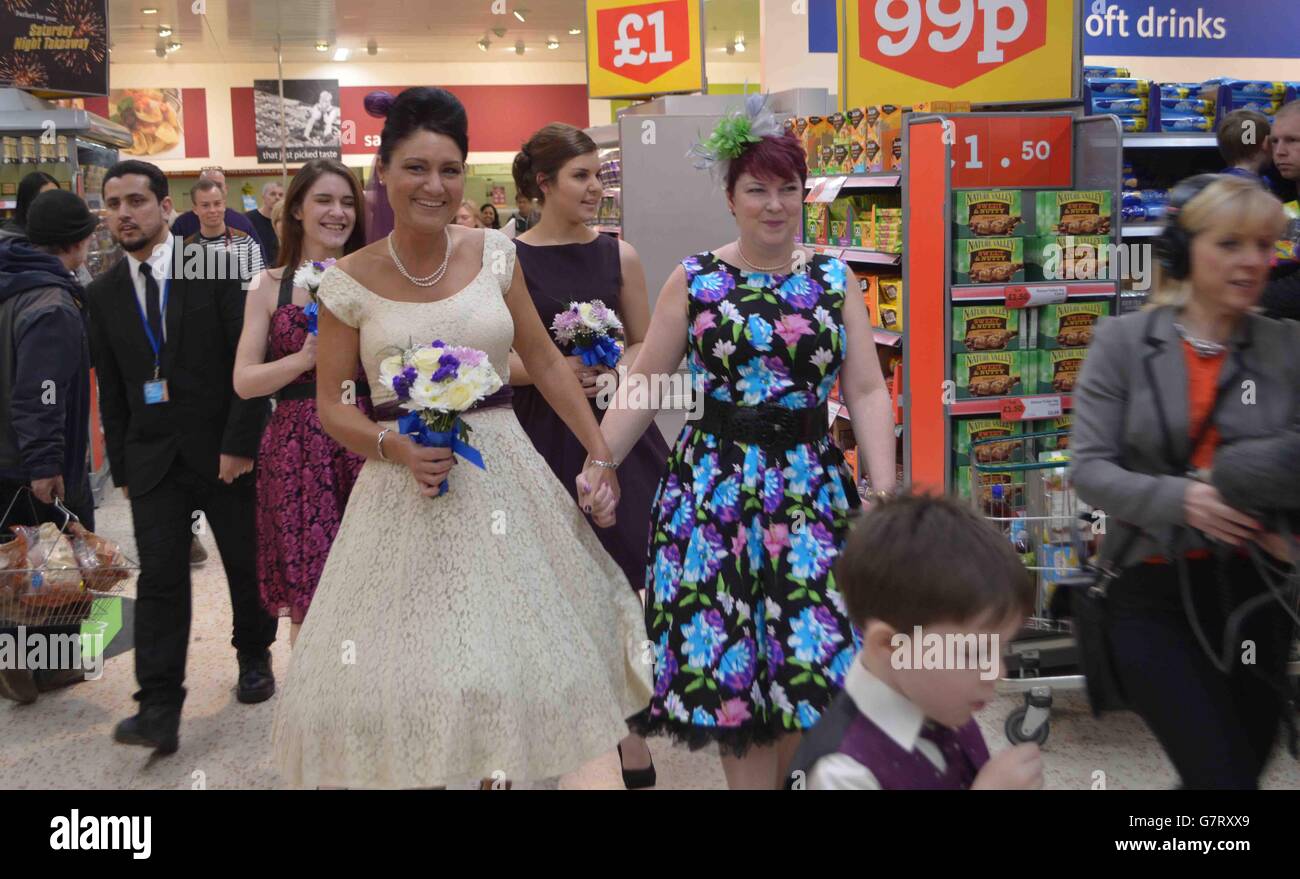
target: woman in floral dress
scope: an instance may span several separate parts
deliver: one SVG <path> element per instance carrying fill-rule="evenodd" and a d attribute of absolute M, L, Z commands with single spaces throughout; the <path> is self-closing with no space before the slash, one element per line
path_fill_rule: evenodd
<path fill-rule="evenodd" d="M 844 262 L 791 247 L 801 221 L 806 166 L 799 143 L 780 134 L 760 99 L 751 98 L 746 113 L 725 120 L 698 152 L 723 178 L 740 239 L 685 259 L 669 278 L 658 299 L 647 338 L 627 382 L 662 380 L 685 356 L 703 404 L 698 420 L 688 420 L 677 440 L 655 498 L 648 561 L 647 631 L 655 646 L 655 693 L 650 707 L 633 725 L 646 734 L 666 733 L 695 747 L 718 742 L 729 784 L 733 788 L 778 788 L 803 731 L 813 726 L 839 689 L 859 646 L 832 573 L 859 498 L 841 454 L 828 437 L 827 396 L 838 375 L 873 486 L 888 491 L 895 485 L 895 452 L 890 403 L 857 283 Z M 655 415 L 615 404 L 601 426 L 618 460 Z"/>

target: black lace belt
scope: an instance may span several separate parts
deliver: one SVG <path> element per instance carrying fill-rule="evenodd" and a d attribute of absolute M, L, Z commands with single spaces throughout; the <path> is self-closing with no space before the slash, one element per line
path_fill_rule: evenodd
<path fill-rule="evenodd" d="M 475 411 L 483 409 L 508 407 L 512 406 L 513 387 L 509 385 L 503 385 L 501 389 L 475 403 L 468 411 Z M 395 401 L 391 401 L 374 408 L 374 420 L 378 422 L 398 420 L 408 412 Z"/>
<path fill-rule="evenodd" d="M 701 417 L 690 424 L 698 429 L 730 441 L 777 449 L 786 449 L 800 444 L 817 442 L 828 434 L 828 409 L 826 403 L 810 408 L 792 409 L 772 404 L 762 404 L 755 406 L 740 406 L 705 396 Z"/>
<path fill-rule="evenodd" d="M 287 385 L 274 394 L 276 401 L 316 399 L 316 384 L 313 380 L 295 384 Z M 358 398 L 370 396 L 370 389 L 366 381 L 357 382 L 355 393 Z"/>

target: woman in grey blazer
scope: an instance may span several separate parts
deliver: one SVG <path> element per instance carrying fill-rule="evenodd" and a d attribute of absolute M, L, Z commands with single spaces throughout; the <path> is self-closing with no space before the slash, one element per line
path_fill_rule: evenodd
<path fill-rule="evenodd" d="M 1226 620 L 1234 608 L 1268 591 L 1247 549 L 1252 542 L 1273 556 L 1288 561 L 1289 541 L 1262 524 L 1269 510 L 1232 507 L 1216 487 L 1216 450 L 1300 430 L 1300 324 L 1263 318 L 1252 312 L 1266 284 L 1274 244 L 1286 221 L 1280 202 L 1248 180 L 1205 174 L 1180 184 L 1173 194 L 1166 230 L 1157 243 L 1163 269 L 1150 309 L 1105 321 L 1099 326 L 1076 389 L 1072 444 L 1074 485 L 1080 498 L 1106 514 L 1107 534 L 1101 555 L 1122 572 L 1107 594 L 1112 660 L 1127 702 L 1147 722 L 1188 788 L 1253 789 L 1273 747 L 1284 704 L 1282 683 L 1291 631 L 1290 618 L 1279 602 L 1261 599 L 1259 609 L 1245 617 L 1224 658 Z M 1261 499 L 1270 489 L 1263 467 L 1254 476 L 1236 464 L 1234 498 L 1254 479 Z"/>

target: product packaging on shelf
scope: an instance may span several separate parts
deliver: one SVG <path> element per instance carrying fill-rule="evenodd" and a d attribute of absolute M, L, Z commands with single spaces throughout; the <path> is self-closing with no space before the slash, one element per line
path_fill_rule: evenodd
<path fill-rule="evenodd" d="M 996 484 L 1004 485 L 1004 497 L 1008 505 L 1013 511 L 1025 509 L 1025 472 L 1006 473 L 1002 472 L 978 471 L 968 465 L 956 467 L 955 480 L 959 498 L 971 500 L 972 479 L 978 479 L 980 493 L 979 506 L 984 515 L 992 515 L 992 486 Z"/>
<path fill-rule="evenodd" d="M 1124 133 L 1142 133 L 1148 131 L 1149 124 L 1147 119 L 1139 117 L 1120 117 Z"/>
<path fill-rule="evenodd" d="M 1035 440 L 1037 449 L 1045 451 L 1063 451 L 1069 448 L 1069 437 L 1068 432 L 1072 429 L 1073 415 L 1068 413 L 1053 419 L 1048 419 L 1031 422 L 1029 433 L 1065 432 L 1057 437 L 1045 437 Z"/>
<path fill-rule="evenodd" d="M 1080 281 L 1104 279 L 1109 277 L 1109 252 L 1110 238 L 1103 235 L 1058 235 L 1034 237 L 1027 244 L 1026 260 L 1027 264 L 1026 277 L 1032 281 Z"/>
<path fill-rule="evenodd" d="M 1214 117 L 1216 111 L 1215 100 L 1206 98 L 1184 97 L 1166 97 L 1162 96 L 1161 101 L 1162 116 L 1195 115 Z"/>
<path fill-rule="evenodd" d="M 1071 302 L 1047 305 L 1037 310 L 1037 348 L 1044 349 L 1083 348 L 1090 344 L 1097 323 L 1101 318 L 1110 314 L 1110 305 L 1109 301 Z"/>
<path fill-rule="evenodd" d="M 904 286 L 902 277 L 879 277 L 876 286 L 876 311 L 882 328 L 895 332 L 902 332 L 904 321 Z"/>
<path fill-rule="evenodd" d="M 1033 207 L 1033 195 L 1026 195 L 1018 190 L 973 191 L 960 190 L 953 193 L 954 215 L 957 236 L 961 238 L 1004 237 L 1023 237 L 1032 233 Z M 1029 201 L 1029 211 L 1025 209 L 1025 201 Z"/>
<path fill-rule="evenodd" d="M 1072 394 L 1077 378 L 1087 353 L 1087 348 L 1040 350 L 1036 352 L 1039 359 L 1038 372 L 1039 390 L 1043 393 Z"/>
<path fill-rule="evenodd" d="M 822 203 L 805 204 L 804 219 L 804 243 L 825 245 L 828 241 L 829 223 L 829 205 Z"/>
<path fill-rule="evenodd" d="M 1111 233 L 1112 195 L 1109 190 L 1080 191 L 1039 191 L 1036 196 L 1037 233 L 1041 236 L 1054 235 L 1105 235 Z"/>
<path fill-rule="evenodd" d="M 1083 71 L 1084 79 L 1113 78 L 1130 78 L 1131 74 L 1130 69 L 1124 67 L 1096 66 L 1084 66 Z"/>
<path fill-rule="evenodd" d="M 951 348 L 954 353 L 980 352 L 999 350 L 1019 350 L 1027 347 L 1027 334 L 1023 331 L 1022 310 L 1008 308 L 1004 305 L 972 305 L 952 307 L 952 333 Z"/>
<path fill-rule="evenodd" d="M 851 246 L 852 234 L 851 222 L 852 210 L 850 199 L 837 199 L 828 205 L 827 217 L 828 225 L 827 239 L 826 243 L 833 246 L 846 247 Z"/>
<path fill-rule="evenodd" d="M 992 442 L 974 446 L 977 464 L 1021 463 L 1024 459 L 1024 441 L 1014 438 L 1022 436 L 1026 430 L 1021 422 L 1008 422 L 995 418 L 956 418 L 955 454 L 958 466 L 969 466 L 972 443 L 988 440 L 1007 440 L 1003 442 Z"/>
<path fill-rule="evenodd" d="M 1092 104 L 1094 112 L 1101 114 L 1109 114 L 1124 117 L 1145 117 L 1149 110 L 1149 101 L 1147 97 L 1115 96 L 1093 97 Z"/>
<path fill-rule="evenodd" d="M 956 354 L 954 358 L 954 376 L 956 387 L 956 398 L 960 400 L 1036 393 L 1036 357 L 1043 352 L 1027 351 L 1000 351 Z"/>
<path fill-rule="evenodd" d="M 912 109 L 914 113 L 966 113 L 971 111 L 971 103 L 967 101 L 929 101 L 915 104 Z"/>
<path fill-rule="evenodd" d="M 879 114 L 876 124 L 877 139 L 881 150 L 882 170 L 900 170 L 902 166 L 902 108 L 892 105 L 884 105 L 879 108 Z"/>
<path fill-rule="evenodd" d="M 881 326 L 877 304 L 879 276 L 871 274 L 861 273 L 856 274 L 871 323 L 875 327 Z"/>
<path fill-rule="evenodd" d="M 822 176 L 821 154 L 822 140 L 830 130 L 829 124 L 822 116 L 809 116 L 806 121 L 803 137 L 808 168 L 810 176 Z"/>
<path fill-rule="evenodd" d="M 1106 77 L 1087 79 L 1087 87 L 1095 95 L 1120 96 L 1132 96 L 1137 97 L 1149 95 L 1152 85 L 1150 81 L 1131 78 Z"/>
<path fill-rule="evenodd" d="M 1215 128 L 1215 121 L 1213 116 L 1206 116 L 1187 114 L 1163 114 L 1161 118 L 1161 131 L 1166 132 L 1213 132 Z"/>
<path fill-rule="evenodd" d="M 955 240 L 956 252 L 954 279 L 956 284 L 1010 283 L 1024 280 L 1024 239 L 1011 237 L 994 238 L 967 238 Z"/>

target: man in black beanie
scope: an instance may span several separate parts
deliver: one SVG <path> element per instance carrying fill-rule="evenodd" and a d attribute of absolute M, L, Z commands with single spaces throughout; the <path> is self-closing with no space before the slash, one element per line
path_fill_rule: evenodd
<path fill-rule="evenodd" d="M 36 197 L 28 212 L 25 237 L 0 238 L 0 439 L 0 515 L 7 511 L 4 525 L 63 524 L 65 518 L 53 505 L 56 499 L 74 513 L 88 529 L 94 529 L 94 508 L 87 463 L 89 435 L 90 361 L 85 320 L 85 293 L 74 274 L 85 262 L 97 221 L 80 198 L 69 191 L 51 190 Z M 71 682 L 82 673 L 75 670 L 0 670 L 0 695 L 21 702 L 33 702 L 38 692 Z M 28 633 L 67 634 L 79 630 L 79 623 L 66 627 L 29 628 Z"/>

